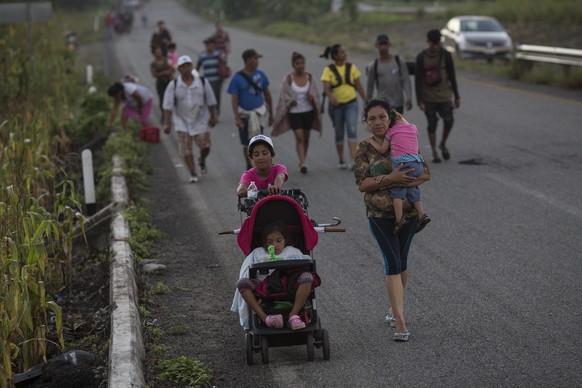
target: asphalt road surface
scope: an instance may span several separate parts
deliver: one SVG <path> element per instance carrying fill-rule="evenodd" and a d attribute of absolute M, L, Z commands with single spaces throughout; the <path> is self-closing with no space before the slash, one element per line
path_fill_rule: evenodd
<path fill-rule="evenodd" d="M 329 330 L 332 350 L 330 361 L 324 361 L 318 351 L 315 362 L 307 363 L 305 347 L 274 348 L 270 352 L 271 364 L 246 366 L 243 336 L 235 315 L 228 312 L 242 257 L 234 236 L 219 236 L 217 232 L 240 227 L 234 192 L 244 164 L 228 96 L 224 94 L 221 121 L 212 131 L 213 150 L 208 160 L 208 174 L 195 185 L 187 183 L 188 173 L 177 155 L 174 136 L 164 136 L 161 143 L 152 147 L 151 157 L 156 168 L 151 197 L 155 220 L 167 234 L 165 260 L 170 269 L 162 281 L 178 289 L 165 299 L 171 305 L 159 322 L 183 322 L 194 327 L 189 335 L 172 339 L 175 355 L 193 355 L 213 365 L 218 386 L 384 387 L 389 386 L 582 386 L 582 195 L 582 124 L 582 99 L 579 94 L 522 84 L 468 73 L 458 73 L 462 105 L 455 113 L 455 124 L 449 143 L 452 160 L 431 166 L 432 180 L 422 187 L 424 207 L 433 220 L 414 241 L 409 261 L 410 279 L 406 297 L 406 312 L 412 339 L 407 343 L 393 343 L 390 329 L 383 321 L 387 306 L 381 257 L 368 229 L 363 203 L 350 172 L 338 170 L 330 120 L 325 116 L 323 137 L 313 136 L 307 162 L 309 174 L 299 174 L 292 133 L 275 138 L 276 160 L 289 168 L 288 188 L 299 187 L 310 197 L 310 216 L 319 222 L 330 221 L 333 215 L 342 218 L 347 233 L 322 235 L 314 253 L 323 283 L 316 293 L 323 326 Z M 271 90 L 276 102 L 282 77 L 290 70 L 291 51 L 300 51 L 307 57 L 307 69 L 318 79 L 326 61 L 318 57 L 324 47 L 257 35 L 227 27 L 234 47 L 230 60 L 234 70 L 242 66 L 241 51 L 253 47 L 264 55 L 259 64 L 271 80 Z M 152 1 L 148 7 L 149 21 L 165 20 L 178 45 L 178 53 L 194 56 L 203 49 L 202 40 L 214 30 L 213 25 L 189 13 L 173 1 Z M 115 39 L 114 47 L 122 72 L 138 75 L 143 83 L 155 91 L 149 69 L 151 58 L 148 46 L 153 28 L 136 27 L 132 34 Z M 423 154 L 430 155 L 423 113 L 416 107 L 405 116 L 420 129 Z M 348 58 L 362 70 L 372 56 L 350 53 Z M 209 292 L 213 294 L 211 309 L 200 307 Z M 418 41 L 424 40 L 424 31 L 418 31 Z M 358 137 L 367 136 L 362 125 Z"/>

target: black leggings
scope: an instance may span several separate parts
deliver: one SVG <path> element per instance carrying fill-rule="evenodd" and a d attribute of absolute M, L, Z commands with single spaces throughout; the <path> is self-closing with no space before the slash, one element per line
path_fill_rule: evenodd
<path fill-rule="evenodd" d="M 156 88 L 158 96 L 159 102 L 159 106 L 163 117 L 163 101 L 164 95 L 166 88 L 169 83 L 169 81 L 167 82 L 156 82 Z"/>

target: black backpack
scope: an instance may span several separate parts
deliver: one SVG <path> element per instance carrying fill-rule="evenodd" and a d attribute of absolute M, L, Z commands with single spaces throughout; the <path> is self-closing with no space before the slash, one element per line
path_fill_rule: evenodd
<path fill-rule="evenodd" d="M 378 71 L 377 72 L 378 66 L 378 61 L 377 57 L 374 61 L 374 65 L 373 66 L 375 78 L 376 89 L 378 92 L 379 88 Z M 398 66 L 399 74 L 401 74 L 401 63 L 400 58 L 397 54 L 395 57 L 395 61 L 396 60 Z"/>
<path fill-rule="evenodd" d="M 335 85 L 330 85 L 330 89 L 333 90 L 343 84 L 343 80 L 335 64 L 331 64 L 326 66 L 331 70 L 335 77 L 337 82 Z M 351 74 L 351 70 L 352 64 L 346 61 L 345 74 L 345 83 L 355 88 L 355 84 L 350 79 Z M 322 93 L 322 97 L 321 112 L 324 113 L 324 106 L 326 97 L 325 93 L 326 92 Z"/>

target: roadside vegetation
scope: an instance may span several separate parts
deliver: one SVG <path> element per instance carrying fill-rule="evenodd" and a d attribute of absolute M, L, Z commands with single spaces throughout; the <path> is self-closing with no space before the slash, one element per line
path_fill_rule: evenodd
<path fill-rule="evenodd" d="M 0 25 L 0 50 L 4 53 L 0 66 L 0 237 L 0 386 L 8 386 L 12 380 L 12 373 L 21 372 L 41 361 L 52 351 L 64 349 L 62 309 L 53 299 L 55 290 L 72 283 L 72 234 L 74 226 L 83 221 L 82 202 L 77 183 L 70 177 L 79 172 L 79 156 L 71 153 L 72 139 L 76 138 L 76 121 L 84 111 L 77 101 L 82 101 L 85 87 L 80 83 L 74 60 L 74 53 L 66 51 L 64 41 L 60 14 L 56 14 L 52 22 L 33 27 L 34 62 L 30 61 L 26 24 Z"/>
<path fill-rule="evenodd" d="M 28 27 L 25 23 L 0 24 L 0 50 L 4 53 L 0 63 L 0 387 L 12 386 L 14 375 L 68 350 L 84 350 L 95 354 L 101 362 L 107 362 L 109 341 L 108 284 L 109 271 L 107 253 L 82 249 L 83 243 L 75 244 L 74 237 L 85 223 L 81 160 L 80 153 L 85 147 L 93 150 L 98 209 L 110 203 L 111 156 L 118 153 L 125 162 L 125 172 L 130 191 L 137 196 L 147 187 L 147 174 L 152 170 L 145 161 L 147 145 L 136 140 L 136 126 L 110 136 L 107 123 L 112 102 L 104 93 L 111 80 L 97 73 L 93 84 L 100 93 L 89 94 L 85 78 L 85 65 L 78 60 L 78 47 L 66 47 L 66 33 L 75 32 L 78 45 L 100 41 L 104 33 L 93 29 L 97 9 L 95 4 L 80 10 L 62 9 L 66 2 L 78 7 L 79 1 L 53 1 L 54 10 L 51 21 L 34 23 L 32 27 L 33 48 L 29 48 Z M 148 215 L 136 204 L 127 212 L 135 231 L 131 243 L 139 258 L 148 256 L 150 247 L 161 234 L 154 229 L 143 226 Z M 101 378 L 106 378 L 106 367 L 99 366 Z"/>
<path fill-rule="evenodd" d="M 374 39 L 379 30 L 388 32 L 394 44 L 407 58 L 413 58 L 419 49 L 405 46 L 410 40 L 410 31 L 406 26 L 423 26 L 430 25 L 434 28 L 442 28 L 450 17 L 466 14 L 486 15 L 496 17 L 509 30 L 514 42 L 530 44 L 582 49 L 582 37 L 579 33 L 582 22 L 582 9 L 578 0 L 515 0 L 511 1 L 499 0 L 442 0 L 437 3 L 443 10 L 439 13 L 428 13 L 426 9 L 435 5 L 434 1 L 405 1 L 371 0 L 364 2 L 375 6 L 397 8 L 406 7 L 410 9 L 408 13 L 392 12 L 358 12 L 352 0 L 344 1 L 343 11 L 336 13 L 330 12 L 331 0 L 299 0 L 292 2 L 274 2 L 267 0 L 248 0 L 243 7 L 234 6 L 226 0 L 181 0 L 210 20 L 224 20 L 230 24 L 250 30 L 326 46 L 340 41 L 351 50 L 374 52 Z M 530 83 L 547 84 L 570 89 L 582 89 L 582 68 L 572 68 L 566 73 L 561 66 L 536 63 L 524 65 L 514 61 L 485 64 L 479 60 L 456 60 L 456 66 L 461 69 L 497 75 Z M 424 29 L 421 34 L 413 33 L 424 37 Z"/>

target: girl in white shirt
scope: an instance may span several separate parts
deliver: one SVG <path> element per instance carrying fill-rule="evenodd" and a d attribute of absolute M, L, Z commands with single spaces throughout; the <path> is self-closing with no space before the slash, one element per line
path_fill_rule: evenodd
<path fill-rule="evenodd" d="M 299 249 L 286 245 L 287 226 L 281 221 L 276 221 L 263 228 L 263 247 L 255 248 L 247 257 L 241 267 L 240 276 L 235 294 L 231 311 L 239 313 L 241 325 L 247 329 L 249 328 L 248 320 L 249 318 L 247 304 L 268 327 L 280 328 L 284 326 L 283 314 L 267 315 L 259 303 L 255 292 L 263 280 L 249 278 L 249 268 L 252 264 L 269 261 L 270 256 L 267 250 L 269 246 L 273 246 L 275 257 L 287 260 L 311 259 L 309 255 L 304 255 Z M 305 328 L 306 324 L 298 315 L 303 307 L 312 290 L 320 284 L 320 278 L 316 273 L 304 272 L 297 277 L 296 284 L 297 284 L 294 302 L 287 321 L 288 326 L 293 330 Z"/>

